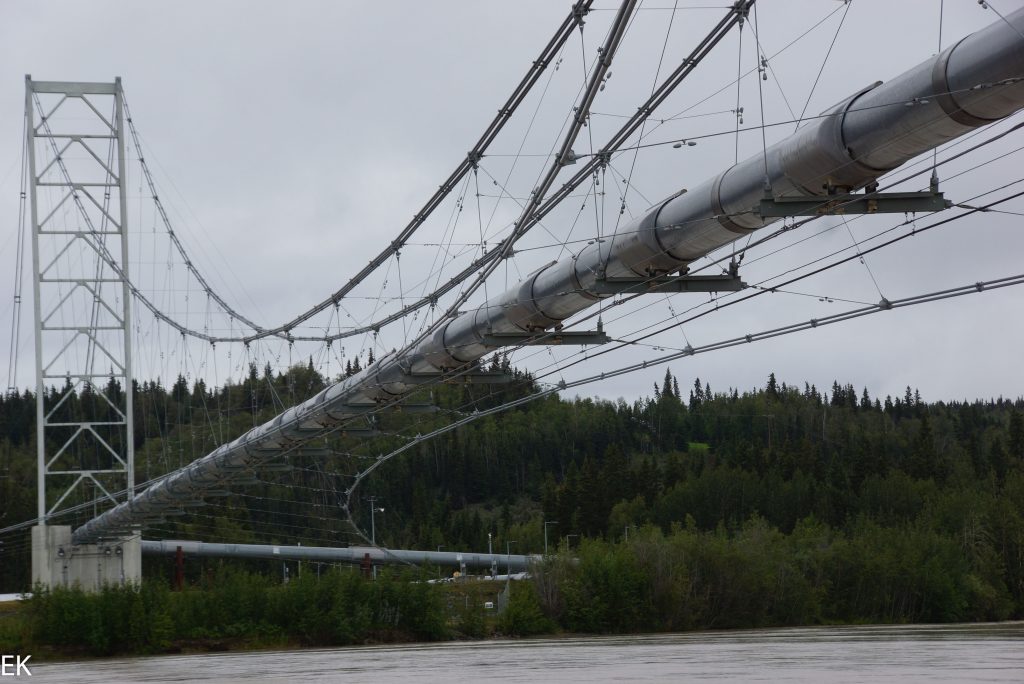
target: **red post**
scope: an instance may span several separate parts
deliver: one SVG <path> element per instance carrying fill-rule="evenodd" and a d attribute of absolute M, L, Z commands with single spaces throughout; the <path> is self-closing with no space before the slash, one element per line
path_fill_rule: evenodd
<path fill-rule="evenodd" d="M 184 586 L 184 554 L 181 546 L 177 546 L 175 554 L 175 566 L 174 587 L 176 591 L 182 591 Z"/>
<path fill-rule="evenodd" d="M 367 578 L 371 576 L 373 564 L 369 553 L 365 553 L 360 565 L 363 576 Z"/>

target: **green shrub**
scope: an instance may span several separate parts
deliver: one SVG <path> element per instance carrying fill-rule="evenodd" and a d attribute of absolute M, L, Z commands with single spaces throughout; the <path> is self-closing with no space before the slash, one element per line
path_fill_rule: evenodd
<path fill-rule="evenodd" d="M 513 636 L 529 636 L 554 632 L 556 625 L 544 614 L 536 590 L 531 582 L 515 582 L 510 585 L 510 595 L 507 604 L 498 619 L 498 630 L 503 634 Z"/>

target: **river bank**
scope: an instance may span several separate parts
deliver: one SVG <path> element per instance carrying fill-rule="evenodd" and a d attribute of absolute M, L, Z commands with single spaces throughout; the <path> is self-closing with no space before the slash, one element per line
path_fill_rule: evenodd
<path fill-rule="evenodd" d="M 0 653 L 30 654 L 35 662 L 106 662 L 123 655 L 135 658 L 189 656 L 209 657 L 222 654 L 316 651 L 326 647 L 431 649 L 430 642 L 485 645 L 531 643 L 527 637 L 543 635 L 546 643 L 585 641 L 599 636 L 568 631 L 544 614 L 534 582 L 512 583 L 510 592 L 503 598 L 504 583 L 473 581 L 432 585 L 405 573 L 384 573 L 373 582 L 354 572 L 335 571 L 320 577 L 299 578 L 280 586 L 260 576 L 234 572 L 221 574 L 210 585 L 173 592 L 154 582 L 133 588 L 110 588 L 96 595 L 74 590 L 42 591 L 23 601 L 0 603 Z M 1024 621 L 949 625 L 853 625 L 767 626 L 782 635 L 807 634 L 823 629 L 834 635 L 869 635 L 897 628 L 908 634 L 955 628 L 1024 635 Z M 676 639 L 743 639 L 750 629 L 697 630 L 673 634 Z M 671 636 L 638 630 L 620 638 L 655 639 Z M 501 614 L 494 608 L 504 602 Z"/>
<path fill-rule="evenodd" d="M 1000 575 L 963 559 L 959 542 L 916 527 L 886 528 L 862 521 L 847 535 L 809 517 L 787 535 L 755 516 L 732 533 L 700 531 L 689 521 L 665 533 L 652 525 L 635 531 L 627 541 L 582 540 L 573 557 L 550 556 L 532 566 L 529 580 L 510 583 L 463 580 L 436 584 L 437 569 L 381 568 L 376 579 L 365 578 L 356 568 L 343 567 L 304 573 L 283 583 L 278 576 L 243 570 L 227 564 L 210 569 L 182 591 L 171 591 L 165 580 L 155 576 L 138 586 L 110 587 L 92 594 L 75 589 L 38 591 L 0 621 L 0 649 L 6 653 L 30 652 L 56 656 L 108 656 L 286 647 L 326 647 L 564 634 L 636 634 L 821 625 L 997 622 L 1022 616 L 1015 598 L 1021 587 L 1007 587 Z"/>

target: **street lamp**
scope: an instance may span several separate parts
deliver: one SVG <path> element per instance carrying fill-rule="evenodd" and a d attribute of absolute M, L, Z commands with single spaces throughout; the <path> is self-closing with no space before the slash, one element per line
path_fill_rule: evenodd
<path fill-rule="evenodd" d="M 375 538 L 375 513 L 378 512 L 384 513 L 386 510 L 382 507 L 376 507 L 375 504 L 378 499 L 374 496 L 370 496 L 368 499 L 370 503 L 371 513 L 371 541 L 374 546 L 376 545 Z"/>
<path fill-rule="evenodd" d="M 488 531 L 488 554 L 490 558 L 491 570 L 491 578 L 494 579 L 496 575 L 497 565 L 496 561 L 493 555 L 492 544 L 492 533 Z"/>
<path fill-rule="evenodd" d="M 506 543 L 506 554 L 507 576 L 507 581 L 510 581 L 510 547 L 512 543 L 518 543 L 514 540 L 508 540 Z"/>
<path fill-rule="evenodd" d="M 565 536 L 566 543 L 566 547 L 567 551 L 571 550 L 570 542 L 570 538 L 574 537 L 578 538 L 581 536 L 578 534 L 569 534 Z"/>
<path fill-rule="evenodd" d="M 378 512 L 384 513 L 385 509 L 382 507 L 377 507 L 375 504 L 378 499 L 374 496 L 370 496 L 368 499 L 370 503 L 371 515 L 371 542 L 374 547 L 376 546 L 375 535 L 375 513 Z M 375 563 L 372 567 L 372 575 L 375 580 L 377 576 L 377 567 Z"/>
<path fill-rule="evenodd" d="M 438 559 L 438 577 L 440 580 L 441 576 L 441 566 L 440 559 Z M 444 545 L 438 545 L 437 547 L 437 551 L 439 554 L 444 547 L 445 549 Z"/>
<path fill-rule="evenodd" d="M 548 533 L 547 526 L 551 524 L 558 524 L 558 521 L 544 521 L 544 555 L 547 556 L 548 554 Z"/>

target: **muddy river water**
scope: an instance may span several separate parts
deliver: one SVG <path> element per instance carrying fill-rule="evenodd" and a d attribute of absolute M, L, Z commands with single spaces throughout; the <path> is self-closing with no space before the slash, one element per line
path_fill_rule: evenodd
<path fill-rule="evenodd" d="M 831 627 L 649 635 L 473 642 L 154 657 L 33 665 L 31 681 L 88 683 L 129 682 L 371 682 L 375 684 L 422 682 L 676 682 L 689 681 L 742 682 L 775 681 L 819 683 L 872 682 L 1024 682 L 1024 622 L 978 625 Z"/>

